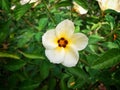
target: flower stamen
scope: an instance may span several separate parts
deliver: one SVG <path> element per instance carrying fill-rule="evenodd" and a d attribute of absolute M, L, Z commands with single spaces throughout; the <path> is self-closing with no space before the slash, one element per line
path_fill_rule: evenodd
<path fill-rule="evenodd" d="M 64 47 L 65 48 L 68 43 L 68 41 L 62 37 L 62 39 L 61 37 L 58 41 L 58 46 L 60 47 Z"/>

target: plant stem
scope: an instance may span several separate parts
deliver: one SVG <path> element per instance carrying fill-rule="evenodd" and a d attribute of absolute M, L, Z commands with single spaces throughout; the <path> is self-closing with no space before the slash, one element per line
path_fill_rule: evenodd
<path fill-rule="evenodd" d="M 45 0 L 42 0 L 46 8 L 46 13 L 47 11 L 48 16 L 55 25 L 56 23 L 49 10 L 47 6 L 47 4 Z"/>

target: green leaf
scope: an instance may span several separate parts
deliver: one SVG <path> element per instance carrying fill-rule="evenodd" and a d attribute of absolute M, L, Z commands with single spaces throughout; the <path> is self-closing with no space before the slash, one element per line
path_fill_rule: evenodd
<path fill-rule="evenodd" d="M 112 31 L 115 25 L 115 21 L 114 17 L 111 16 L 111 15 L 107 15 L 106 14 L 105 19 L 110 25 Z"/>
<path fill-rule="evenodd" d="M 111 67 L 114 65 L 115 65 L 120 62 L 120 49 L 112 49 L 110 50 L 109 50 L 99 58 L 96 60 L 92 66 L 92 68 L 97 69 L 103 69 Z"/>
<path fill-rule="evenodd" d="M 61 1 L 60 3 L 56 4 L 56 8 L 62 7 L 71 6 L 71 2 L 69 1 Z"/>
<path fill-rule="evenodd" d="M 97 25 L 95 22 L 91 28 L 91 30 L 99 30 L 100 27 L 101 29 L 102 24 L 101 23 L 97 23 Z"/>
<path fill-rule="evenodd" d="M 40 70 L 39 68 L 40 72 L 40 75 L 41 81 L 47 78 L 49 74 L 50 66 L 51 65 L 47 62 L 43 61 L 40 66 Z"/>
<path fill-rule="evenodd" d="M 40 41 L 42 38 L 43 33 L 41 32 L 35 33 L 35 37 L 34 35 L 36 41 L 40 42 Z"/>
<path fill-rule="evenodd" d="M 20 59 L 20 57 L 14 54 L 7 53 L 1 52 L 0 53 L 0 59 L 2 56 L 2 58 L 6 57 L 7 58 Z"/>
<path fill-rule="evenodd" d="M 25 61 L 21 60 L 10 60 L 5 66 L 5 68 L 11 71 L 15 71 L 18 70 L 23 67 L 26 63 Z"/>
<path fill-rule="evenodd" d="M 75 89 L 80 88 L 87 82 L 89 82 L 81 78 L 78 79 L 74 81 L 76 82 L 73 82 L 73 84 L 72 88 Z M 72 84 L 72 83 L 71 82 L 71 84 Z"/>
<path fill-rule="evenodd" d="M 88 45 L 88 50 L 90 53 L 97 54 L 98 46 L 96 45 Z"/>
<path fill-rule="evenodd" d="M 8 36 L 10 31 L 9 28 L 11 24 L 11 20 L 7 20 L 9 21 L 3 22 L 1 20 L 0 25 L 0 29 L 1 27 L 0 34 L 0 43 L 4 41 Z"/>
<path fill-rule="evenodd" d="M 48 90 L 48 86 L 46 85 L 45 85 L 40 89 L 43 90 Z"/>
<path fill-rule="evenodd" d="M 23 73 L 25 73 L 23 71 L 21 72 L 15 72 L 10 74 L 8 78 L 8 82 L 7 80 L 8 84 L 7 88 L 10 88 L 12 90 L 16 88 L 17 86 L 18 88 L 18 82 L 20 81 L 24 81 L 26 78 Z"/>
<path fill-rule="evenodd" d="M 17 40 L 18 43 L 17 44 L 18 47 L 23 47 L 27 42 L 31 41 L 31 40 L 33 37 L 35 33 L 31 30 L 27 31 L 29 30 L 25 30 L 24 34 L 23 32 L 22 35 L 19 36 Z"/>
<path fill-rule="evenodd" d="M 2 8 L 3 9 L 7 11 L 8 13 L 10 9 L 10 7 L 9 3 L 11 3 L 7 0 L 1 0 Z"/>
<path fill-rule="evenodd" d="M 94 61 L 100 56 L 98 56 L 95 54 L 91 54 L 87 55 L 87 62 L 90 64 L 88 65 L 93 65 Z"/>
<path fill-rule="evenodd" d="M 33 90 L 38 87 L 40 83 L 38 82 L 33 81 L 29 80 L 27 80 L 23 81 L 20 85 L 19 90 Z"/>
<path fill-rule="evenodd" d="M 32 59 L 43 59 L 41 60 L 45 59 L 45 58 L 39 55 L 31 54 L 25 53 L 21 51 L 18 52 L 20 53 L 27 58 Z"/>
<path fill-rule="evenodd" d="M 67 85 L 70 89 L 71 88 L 75 85 L 76 82 L 74 77 L 72 77 L 74 76 L 70 77 L 67 83 Z"/>
<path fill-rule="evenodd" d="M 68 90 L 68 88 L 66 82 L 63 80 L 61 80 L 60 83 L 60 90 Z"/>
<path fill-rule="evenodd" d="M 74 67 L 66 69 L 73 75 L 79 78 L 81 78 L 85 80 L 87 76 L 87 75 L 81 68 L 77 67 Z"/>
<path fill-rule="evenodd" d="M 51 77 L 49 81 L 49 87 L 48 85 L 49 89 L 50 90 L 55 90 L 56 89 L 55 85 L 56 87 L 56 79 Z"/>
<path fill-rule="evenodd" d="M 36 41 L 40 41 L 43 34 L 40 32 L 39 32 L 35 34 L 35 39 Z"/>
<path fill-rule="evenodd" d="M 29 4 L 24 4 L 26 5 L 18 6 L 19 7 L 15 9 L 14 12 L 16 20 L 19 20 L 31 7 L 31 5 Z"/>
<path fill-rule="evenodd" d="M 38 23 L 39 24 L 38 29 L 39 31 L 44 29 L 48 22 L 48 18 L 41 18 Z"/>
<path fill-rule="evenodd" d="M 80 32 L 80 28 L 81 27 L 77 26 L 75 27 L 75 31 L 73 32 L 78 33 Z"/>
<path fill-rule="evenodd" d="M 110 14 L 117 14 L 115 15 L 120 14 L 115 10 L 111 9 L 107 9 L 104 11 L 107 15 L 107 13 Z"/>
<path fill-rule="evenodd" d="M 104 38 L 98 35 L 91 35 L 89 38 L 89 44 L 95 44 L 99 41 L 104 39 Z"/>
<path fill-rule="evenodd" d="M 85 0 L 72 0 L 74 1 L 85 9 L 89 9 L 88 8 L 87 4 Z"/>
<path fill-rule="evenodd" d="M 66 83 L 64 80 L 61 80 L 60 83 L 60 90 L 68 90 Z"/>
<path fill-rule="evenodd" d="M 66 80 L 67 78 L 67 81 L 69 76 L 67 74 L 63 74 L 61 79 L 60 82 L 60 90 L 69 90 L 67 86 L 67 84 Z"/>
<path fill-rule="evenodd" d="M 110 49 L 115 48 L 119 48 L 119 45 L 113 42 L 107 42 L 103 43 L 103 45 L 104 47 L 108 47 Z"/>

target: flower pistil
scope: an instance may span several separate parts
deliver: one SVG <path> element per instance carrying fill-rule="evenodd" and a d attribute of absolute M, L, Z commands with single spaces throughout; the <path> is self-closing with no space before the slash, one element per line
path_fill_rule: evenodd
<path fill-rule="evenodd" d="M 65 48 L 68 43 L 68 42 L 65 38 L 61 37 L 58 41 L 58 46 L 60 47 L 64 47 Z"/>

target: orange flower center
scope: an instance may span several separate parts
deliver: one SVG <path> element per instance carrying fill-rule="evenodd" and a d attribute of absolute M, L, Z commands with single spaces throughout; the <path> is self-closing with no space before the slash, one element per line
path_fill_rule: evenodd
<path fill-rule="evenodd" d="M 64 47 L 65 48 L 68 43 L 67 39 L 66 41 L 63 37 L 59 39 L 58 42 L 58 46 L 60 47 Z"/>

